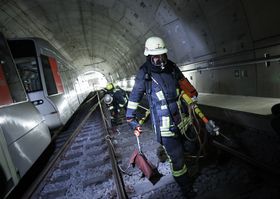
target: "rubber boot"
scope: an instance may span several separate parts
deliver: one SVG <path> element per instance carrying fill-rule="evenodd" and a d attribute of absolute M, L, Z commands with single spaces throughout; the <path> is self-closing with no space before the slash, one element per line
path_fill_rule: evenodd
<path fill-rule="evenodd" d="M 184 175 L 177 177 L 174 176 L 175 181 L 176 181 L 180 188 L 184 197 L 189 199 L 191 198 L 195 198 L 196 194 L 193 190 L 192 184 L 193 185 L 192 179 L 187 176 L 187 174 L 184 174 Z"/>

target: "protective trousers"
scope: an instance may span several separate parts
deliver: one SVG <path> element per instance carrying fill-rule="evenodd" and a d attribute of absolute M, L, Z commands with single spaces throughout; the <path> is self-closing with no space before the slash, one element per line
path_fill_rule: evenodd
<path fill-rule="evenodd" d="M 186 188 L 187 189 L 190 181 L 187 176 L 187 168 L 185 163 L 184 154 L 183 144 L 182 139 L 181 139 L 177 137 L 162 137 L 162 144 L 163 144 L 170 159 L 171 163 L 171 168 L 173 176 L 175 180 L 178 184 L 182 190 L 187 192 Z"/>
<path fill-rule="evenodd" d="M 180 138 L 173 136 L 171 137 L 162 137 L 162 143 L 164 146 L 166 150 L 171 161 L 172 167 L 172 171 L 174 176 L 180 176 L 180 174 L 186 173 L 187 169 L 185 163 L 184 155 L 184 151 L 182 139 L 178 139 Z"/>

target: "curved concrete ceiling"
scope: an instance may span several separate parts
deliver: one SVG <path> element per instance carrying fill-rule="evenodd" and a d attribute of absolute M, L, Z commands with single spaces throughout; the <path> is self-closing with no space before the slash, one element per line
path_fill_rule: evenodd
<path fill-rule="evenodd" d="M 279 27 L 280 18 L 278 13 L 279 1 L 275 0 L 264 1 L 260 0 L 179 0 L 27 0 L 2 0 L 0 6 L 0 30 L 8 37 L 27 37 L 32 36 L 44 38 L 52 44 L 75 66 L 78 73 L 83 73 L 93 70 L 99 71 L 105 75 L 111 74 L 116 78 L 122 78 L 132 76 L 145 59 L 143 52 L 145 39 L 153 35 L 159 35 L 165 39 L 169 49 L 168 56 L 178 63 L 190 63 L 201 60 L 230 54 L 255 48 L 255 42 L 267 38 L 280 34 Z"/>

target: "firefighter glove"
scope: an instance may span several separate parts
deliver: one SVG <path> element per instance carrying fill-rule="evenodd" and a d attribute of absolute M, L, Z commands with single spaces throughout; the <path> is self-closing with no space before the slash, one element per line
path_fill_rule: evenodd
<path fill-rule="evenodd" d="M 130 118 L 126 120 L 128 121 L 126 122 L 128 122 L 130 127 L 134 130 L 134 134 L 137 136 L 138 136 L 140 135 L 142 131 L 142 127 L 141 126 L 135 119 L 131 118 Z"/>
<path fill-rule="evenodd" d="M 142 127 L 141 126 L 137 126 L 134 131 L 134 133 L 137 137 L 141 135 L 140 134 L 142 133 Z"/>
<path fill-rule="evenodd" d="M 219 127 L 215 125 L 214 121 L 210 120 L 206 123 L 206 129 L 209 133 L 211 136 L 215 136 L 219 135 Z"/>
<path fill-rule="evenodd" d="M 133 118 L 129 118 L 128 120 L 127 118 L 127 121 L 130 127 L 131 127 L 134 131 L 136 127 L 141 125 Z"/>

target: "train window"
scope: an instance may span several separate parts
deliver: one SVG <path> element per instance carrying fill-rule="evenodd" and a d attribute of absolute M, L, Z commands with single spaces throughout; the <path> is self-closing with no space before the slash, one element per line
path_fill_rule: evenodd
<path fill-rule="evenodd" d="M 23 58 L 19 58 L 15 59 L 16 64 L 25 89 L 27 93 L 33 92 L 37 91 L 42 90 L 42 86 L 39 73 L 38 65 L 35 57 L 25 57 Z"/>
<path fill-rule="evenodd" d="M 47 82 L 46 84 L 48 95 L 51 95 L 64 92 L 61 79 L 56 60 L 54 58 L 45 56 L 46 55 L 41 55 L 42 64 L 44 73 L 45 81 Z"/>
<path fill-rule="evenodd" d="M 1 36 L 0 34 L 0 60 L 1 58 L 0 65 L 0 106 L 3 105 L 8 105 L 12 103 L 17 102 L 25 101 L 28 99 L 27 98 L 22 85 L 16 69 L 15 65 L 13 61 L 6 41 L 2 34 Z"/>
<path fill-rule="evenodd" d="M 41 81 L 40 76 L 37 59 L 36 58 L 36 50 L 35 46 L 34 41 L 30 40 L 8 40 L 8 44 L 10 48 L 13 57 L 16 63 L 17 69 L 18 69 L 21 80 L 27 93 L 38 91 L 42 90 L 42 85 Z"/>
<path fill-rule="evenodd" d="M 12 55 L 14 59 L 18 58 L 29 57 L 36 57 L 36 50 L 34 41 L 30 40 L 8 40 L 8 44 L 10 48 Z"/>
<path fill-rule="evenodd" d="M 54 78 L 58 93 L 63 93 L 64 91 L 64 90 L 61 78 L 60 73 L 58 69 L 58 63 L 55 58 L 49 57 L 49 62 L 51 67 L 52 73 Z"/>

